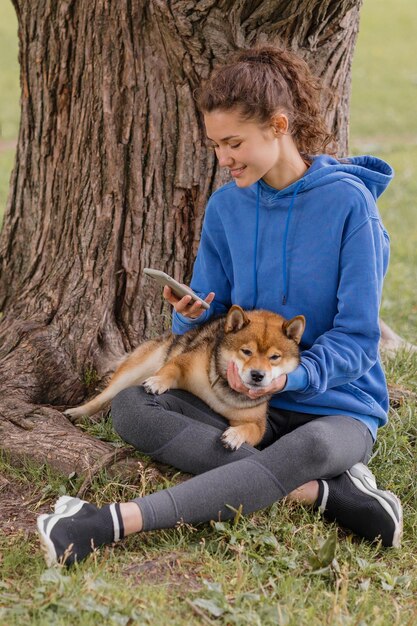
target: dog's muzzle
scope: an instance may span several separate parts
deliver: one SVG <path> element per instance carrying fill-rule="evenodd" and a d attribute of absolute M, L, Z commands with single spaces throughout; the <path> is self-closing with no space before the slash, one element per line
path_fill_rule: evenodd
<path fill-rule="evenodd" d="M 251 370 L 250 373 L 250 378 L 248 382 L 252 385 L 262 387 L 265 383 L 264 381 L 266 373 L 259 370 Z"/>
<path fill-rule="evenodd" d="M 261 384 L 263 380 L 265 377 L 265 372 L 260 371 L 256 370 L 251 370 L 250 375 L 250 379 L 251 383 L 257 385 Z"/>

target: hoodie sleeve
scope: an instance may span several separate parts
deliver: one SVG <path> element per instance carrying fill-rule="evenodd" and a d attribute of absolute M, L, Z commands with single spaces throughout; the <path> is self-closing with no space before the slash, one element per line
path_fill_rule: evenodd
<path fill-rule="evenodd" d="M 211 199 L 207 206 L 197 255 L 193 270 L 193 274 L 190 286 L 203 300 L 211 291 L 215 292 L 215 297 L 208 310 L 204 311 L 196 320 L 185 317 L 174 310 L 172 317 L 172 331 L 176 334 L 182 334 L 189 330 L 210 320 L 226 313 L 231 305 L 231 286 L 226 271 L 226 266 L 231 267 L 230 253 L 222 224 Z"/>
<path fill-rule="evenodd" d="M 288 381 L 284 391 L 296 391 L 294 398 L 303 401 L 307 398 L 323 393 L 328 389 L 352 382 L 366 373 L 377 361 L 380 335 L 379 316 L 383 279 L 387 269 L 389 253 L 389 238 L 380 221 L 374 202 L 368 198 L 367 202 L 369 211 L 344 237 L 340 252 L 339 273 L 339 283 L 337 293 L 337 313 L 334 319 L 333 328 L 321 335 L 308 350 L 302 352 L 300 366 L 292 373 L 288 375 Z"/>

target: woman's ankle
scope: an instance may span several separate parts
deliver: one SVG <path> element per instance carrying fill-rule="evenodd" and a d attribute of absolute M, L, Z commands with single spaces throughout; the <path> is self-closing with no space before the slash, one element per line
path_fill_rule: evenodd
<path fill-rule="evenodd" d="M 141 531 L 143 527 L 143 520 L 141 511 L 138 505 L 134 502 L 129 502 L 125 503 L 120 503 L 120 510 L 123 521 L 124 529 L 124 536 L 137 532 Z"/>
<path fill-rule="evenodd" d="M 317 500 L 319 493 L 319 485 L 317 480 L 314 480 L 307 483 L 292 491 L 287 497 L 289 500 L 298 502 L 300 503 L 313 505 Z"/>

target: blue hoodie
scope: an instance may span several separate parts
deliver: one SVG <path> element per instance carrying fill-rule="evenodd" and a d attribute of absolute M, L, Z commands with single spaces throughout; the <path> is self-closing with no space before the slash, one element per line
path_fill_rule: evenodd
<path fill-rule="evenodd" d="M 379 319 L 382 286 L 389 259 L 389 237 L 383 226 L 375 201 L 392 179 L 393 172 L 388 164 L 372 156 L 355 157 L 341 161 L 326 155 L 314 157 L 311 165 L 302 178 L 282 190 L 274 189 L 261 180 L 249 187 L 240 188 L 233 182 L 222 187 L 212 195 L 207 205 L 198 254 L 195 262 L 191 287 L 203 300 L 211 290 L 215 292 L 215 299 L 208 310 L 195 321 L 173 312 L 173 332 L 179 334 L 226 312 L 233 303 L 245 309 L 265 309 L 273 311 L 289 319 L 301 313 L 306 319 L 306 327 L 301 344 L 301 364 L 288 378 L 285 389 L 271 398 L 270 405 L 279 408 L 318 415 L 341 414 L 348 415 L 365 422 L 375 440 L 377 428 L 387 422 L 388 392 L 378 350 L 380 336 Z"/>

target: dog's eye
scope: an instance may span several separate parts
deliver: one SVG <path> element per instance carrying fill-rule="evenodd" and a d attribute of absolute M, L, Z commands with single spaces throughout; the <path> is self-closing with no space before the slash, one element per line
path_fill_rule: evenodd
<path fill-rule="evenodd" d="M 241 350 L 244 355 L 247 356 L 251 356 L 252 354 L 253 353 L 249 350 L 247 349 L 243 349 L 243 347 Z"/>
<path fill-rule="evenodd" d="M 281 357 L 281 355 L 274 354 L 276 355 L 272 355 L 270 358 L 270 360 L 276 361 L 280 359 Z"/>

